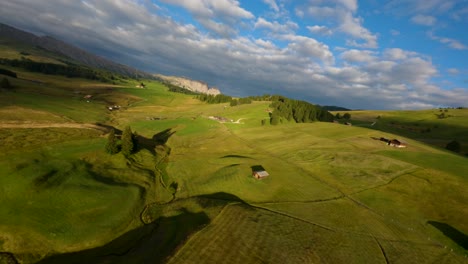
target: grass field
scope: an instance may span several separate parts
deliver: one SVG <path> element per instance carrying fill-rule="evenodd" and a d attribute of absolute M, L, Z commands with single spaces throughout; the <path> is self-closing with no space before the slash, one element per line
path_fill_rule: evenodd
<path fill-rule="evenodd" d="M 461 154 L 464 155 L 468 154 L 468 133 L 466 133 L 468 126 L 468 109 L 430 109 L 432 110 L 410 111 L 355 111 L 349 112 L 352 117 L 352 122 L 356 125 L 393 133 L 427 143 L 444 149 L 446 145 L 453 140 L 458 141 L 461 145 Z M 439 118 L 442 113 L 445 118 Z M 335 112 L 339 113 L 343 114 L 345 112 Z"/>
<path fill-rule="evenodd" d="M 402 112 L 398 111 L 351 111 L 353 126 L 325 123 L 262 125 L 261 121 L 268 118 L 268 101 L 232 107 L 227 104 L 205 104 L 188 95 L 171 93 L 157 81 L 145 81 L 146 89 L 136 88 L 136 81 L 114 85 L 102 84 L 86 80 L 36 74 L 18 71 L 20 79 L 12 81 L 16 91 L 0 91 L 0 251 L 10 254 L 22 263 L 349 263 L 466 263 L 468 224 L 466 158 L 443 149 L 443 143 L 452 138 L 461 141 L 466 153 L 467 110 L 447 110 L 451 117 L 439 119 L 434 116 L 439 110 Z M 104 153 L 105 133 L 89 125 L 100 123 L 123 130 L 128 124 L 144 141 L 138 152 L 127 159 L 122 154 L 111 155 Z M 164 132 L 168 162 L 158 167 L 156 163 L 160 155 L 149 142 L 154 141 Z M 399 138 L 409 144 L 407 149 L 395 149 L 374 138 Z M 252 178 L 252 168 L 262 166 L 271 175 L 261 181 Z M 238 122 L 218 123 L 209 116 L 221 116 Z M 121 110 L 109 111 L 107 105 L 122 105 Z M 94 95 L 86 101 L 83 95 Z"/>

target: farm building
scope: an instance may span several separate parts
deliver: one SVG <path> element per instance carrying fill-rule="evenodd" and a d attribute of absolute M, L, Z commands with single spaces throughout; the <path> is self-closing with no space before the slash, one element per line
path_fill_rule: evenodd
<path fill-rule="evenodd" d="M 395 147 L 402 148 L 406 148 L 407 146 L 407 144 L 399 141 L 400 140 L 395 139 L 391 139 L 393 140 L 388 141 L 388 145 Z"/>
<path fill-rule="evenodd" d="M 382 137 L 378 140 L 385 142 L 387 145 L 400 148 L 406 148 L 407 146 L 407 144 L 396 139 L 394 139 L 390 140 Z M 373 138 L 376 139 L 378 138 Z"/>
<path fill-rule="evenodd" d="M 261 179 L 269 176 L 269 173 L 267 171 L 263 170 L 256 170 L 258 171 L 253 171 L 253 177 L 257 179 Z"/>

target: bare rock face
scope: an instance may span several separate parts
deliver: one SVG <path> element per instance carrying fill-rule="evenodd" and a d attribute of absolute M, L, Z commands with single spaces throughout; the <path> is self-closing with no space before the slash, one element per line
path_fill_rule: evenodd
<path fill-rule="evenodd" d="M 206 94 L 211 95 L 217 95 L 221 93 L 219 89 L 212 87 L 208 87 L 207 83 L 200 81 L 193 80 L 186 78 L 182 77 L 170 76 L 166 76 L 158 74 L 157 73 L 156 77 L 170 83 L 170 84 L 175 85 L 180 87 L 194 92 Z"/>

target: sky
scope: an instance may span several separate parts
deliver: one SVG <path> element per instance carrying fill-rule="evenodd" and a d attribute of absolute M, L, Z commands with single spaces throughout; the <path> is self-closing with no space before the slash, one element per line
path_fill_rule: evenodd
<path fill-rule="evenodd" d="M 322 105 L 334 105 L 355 109 L 426 109 L 430 108 L 468 106 L 468 0 L 241 0 L 14 0 L 0 2 L 0 22 L 41 35 L 49 35 L 115 61 L 153 73 L 181 76 L 206 82 L 210 86 L 219 88 L 222 93 L 234 96 L 277 94 Z"/>

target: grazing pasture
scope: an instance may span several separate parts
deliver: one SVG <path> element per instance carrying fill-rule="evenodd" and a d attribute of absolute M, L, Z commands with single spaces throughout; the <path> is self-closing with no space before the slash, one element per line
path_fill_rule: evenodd
<path fill-rule="evenodd" d="M 134 87 L 140 82 L 130 80 L 114 85 L 20 72 L 21 79 L 15 81 L 16 92 L 2 92 L 0 111 L 0 205 L 0 250 L 2 258 L 14 258 L 23 263 L 219 263 L 465 263 L 467 252 L 462 237 L 468 233 L 467 178 L 468 165 L 466 158 L 432 145 L 432 141 L 455 138 L 466 144 L 465 110 L 448 110 L 454 116 L 442 119 L 431 117 L 439 110 L 403 112 L 364 111 L 351 113 L 353 126 L 319 122 L 298 124 L 288 122 L 275 126 L 261 122 L 269 119 L 269 102 L 258 102 L 232 107 L 227 104 L 206 104 L 189 95 L 168 92 L 162 83 L 145 80 L 146 89 Z M 113 127 L 118 134 L 129 125 L 138 137 L 136 151 L 127 158 L 120 153 L 113 155 L 105 153 L 106 133 Z M 377 138 L 400 139 L 409 145 L 404 149 L 392 148 Z M 262 166 L 270 175 L 263 179 L 252 178 L 252 168 Z M 236 122 L 219 123 L 208 116 L 219 116 Z M 118 110 L 108 111 L 108 105 L 121 105 Z M 414 131 L 417 126 L 421 131 L 430 127 L 432 132 Z M 100 123 L 103 129 L 97 129 L 95 123 Z M 93 95 L 89 100 L 82 96 Z"/>

